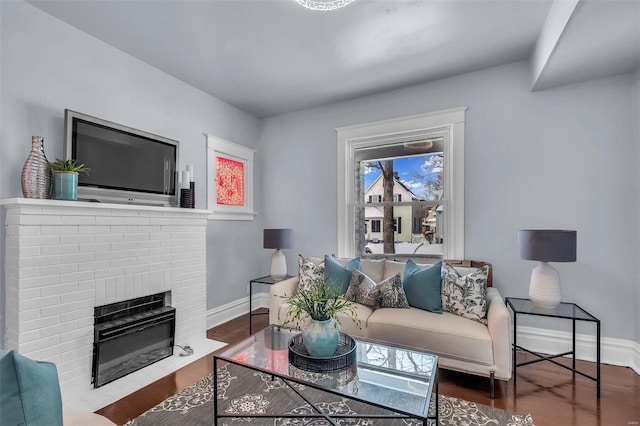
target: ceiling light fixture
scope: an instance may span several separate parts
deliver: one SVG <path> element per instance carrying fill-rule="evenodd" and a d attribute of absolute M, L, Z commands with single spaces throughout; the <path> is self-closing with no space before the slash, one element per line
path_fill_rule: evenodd
<path fill-rule="evenodd" d="M 349 4 L 355 0 L 294 0 L 299 4 L 308 9 L 320 11 L 329 11 L 341 8 Z"/>

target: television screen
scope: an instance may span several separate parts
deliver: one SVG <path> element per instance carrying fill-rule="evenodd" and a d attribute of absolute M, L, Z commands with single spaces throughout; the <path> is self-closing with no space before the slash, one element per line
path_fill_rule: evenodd
<path fill-rule="evenodd" d="M 80 174 L 78 179 L 80 199 L 110 202 L 122 202 L 136 204 L 176 205 L 177 195 L 177 180 L 178 142 L 176 141 L 72 111 L 65 110 L 65 151 L 67 159 L 73 159 L 89 168 L 89 174 Z"/>

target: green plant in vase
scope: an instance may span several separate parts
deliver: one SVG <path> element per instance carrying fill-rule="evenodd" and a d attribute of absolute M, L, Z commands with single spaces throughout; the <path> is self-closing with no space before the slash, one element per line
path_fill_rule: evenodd
<path fill-rule="evenodd" d="M 48 169 L 53 173 L 54 185 L 53 198 L 59 200 L 77 200 L 78 186 L 78 177 L 79 173 L 89 173 L 90 169 L 83 164 L 79 164 L 74 160 L 66 160 L 56 159 L 56 162 L 48 162 Z"/>
<path fill-rule="evenodd" d="M 357 317 L 354 303 L 346 299 L 345 295 L 337 288 L 324 280 L 320 279 L 315 281 L 309 289 L 298 289 L 289 296 L 283 296 L 290 306 L 284 325 L 294 323 L 296 327 L 301 329 L 305 346 L 310 355 L 314 357 L 330 357 L 335 353 L 339 340 L 339 330 L 340 320 L 337 314 L 344 313 L 360 328 L 360 321 Z"/>

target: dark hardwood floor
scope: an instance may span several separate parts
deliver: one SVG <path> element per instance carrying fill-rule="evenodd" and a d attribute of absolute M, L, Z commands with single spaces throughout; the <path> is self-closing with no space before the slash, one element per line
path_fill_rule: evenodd
<path fill-rule="evenodd" d="M 638 426 L 640 421 L 640 376 L 630 368 L 602 365 L 601 400 L 596 399 L 595 382 L 572 373 L 547 362 L 519 368 L 517 383 L 497 381 L 495 400 L 489 398 L 488 379 L 443 370 L 439 372 L 440 390 L 442 394 L 520 413 L 531 413 L 536 426 L 556 425 L 569 426 L 601 425 L 606 426 Z M 138 416 L 167 398 L 192 384 L 212 371 L 212 357 L 207 355 L 172 374 L 98 411 L 119 425 Z M 208 331 L 207 337 L 228 343 L 237 342 L 249 336 L 248 315 L 244 315 Z M 253 318 L 253 330 L 258 330 L 268 325 L 268 315 Z M 578 367 L 591 375 L 595 375 L 595 363 L 577 361 Z M 520 353 L 518 363 L 534 357 L 525 353 Z M 571 360 L 561 360 L 569 364 Z"/>

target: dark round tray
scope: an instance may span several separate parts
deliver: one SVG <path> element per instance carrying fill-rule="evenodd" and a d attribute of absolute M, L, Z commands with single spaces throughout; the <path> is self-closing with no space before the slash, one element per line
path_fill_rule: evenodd
<path fill-rule="evenodd" d="M 343 333 L 340 333 L 338 346 L 334 355 L 330 357 L 314 357 L 309 354 L 304 344 L 302 333 L 292 337 L 289 343 L 289 362 L 296 367 L 306 371 L 315 372 L 329 372 L 341 370 L 351 366 L 356 359 L 356 344 L 353 338 Z"/>

